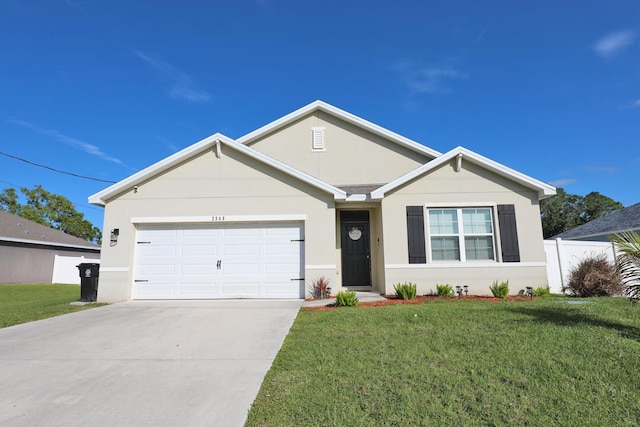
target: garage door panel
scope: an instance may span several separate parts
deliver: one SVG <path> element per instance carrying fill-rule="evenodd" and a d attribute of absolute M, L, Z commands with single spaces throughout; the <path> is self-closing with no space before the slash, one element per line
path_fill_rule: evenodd
<path fill-rule="evenodd" d="M 171 298 L 174 294 L 174 287 L 173 283 L 166 284 L 156 283 L 151 284 L 138 284 L 134 296 L 137 298 Z"/>
<path fill-rule="evenodd" d="M 147 281 L 134 284 L 134 298 L 147 299 L 255 298 L 301 298 L 304 284 L 297 280 L 302 277 L 304 243 L 299 241 L 303 234 L 301 225 L 287 224 L 225 224 L 179 225 L 143 226 L 138 232 L 137 241 L 142 243 L 138 245 L 135 264 L 135 278 Z"/>
<path fill-rule="evenodd" d="M 230 226 L 222 229 L 222 235 L 225 237 L 238 237 L 240 238 L 245 237 L 258 236 L 260 233 L 260 229 L 252 226 Z"/>
<path fill-rule="evenodd" d="M 141 246 L 139 250 L 139 256 L 142 257 L 172 256 L 176 256 L 176 248 L 175 244 L 168 245 L 156 244 L 152 246 L 146 244 Z"/>
<path fill-rule="evenodd" d="M 249 277 L 258 275 L 260 272 L 260 263 L 256 262 L 251 263 L 247 262 L 232 262 L 226 261 L 222 266 L 222 273 L 224 277 L 231 276 L 247 276 Z"/>
<path fill-rule="evenodd" d="M 208 226 L 192 226 L 192 227 L 181 229 L 183 238 L 208 239 L 212 237 L 216 237 L 220 235 L 220 230 L 216 228 L 212 228 Z"/>
<path fill-rule="evenodd" d="M 300 244 L 286 243 L 269 243 L 264 245 L 265 251 L 265 255 L 291 255 L 295 257 L 300 253 Z"/>
<path fill-rule="evenodd" d="M 208 296 L 216 294 L 216 285 L 209 283 L 183 283 L 179 285 L 179 290 L 181 295 L 203 298 L 207 298 Z"/>
<path fill-rule="evenodd" d="M 175 238 L 178 234 L 178 230 L 174 228 L 165 226 L 157 226 L 155 227 L 147 228 L 141 231 L 139 234 L 140 237 L 167 238 Z"/>
<path fill-rule="evenodd" d="M 243 244 L 232 244 L 225 244 L 223 250 L 223 254 L 221 255 L 228 256 L 239 255 L 243 256 L 260 255 L 260 244 L 251 244 L 247 243 Z"/>
<path fill-rule="evenodd" d="M 172 264 L 163 264 L 146 264 L 139 267 L 139 274 L 150 277 L 164 277 L 173 276 L 175 273 L 175 266 Z"/>
<path fill-rule="evenodd" d="M 223 282 L 221 286 L 222 296 L 225 297 L 252 297 L 260 295 L 260 284 L 258 283 L 242 282 L 238 283 L 230 282 Z"/>
<path fill-rule="evenodd" d="M 206 244 L 191 244 L 187 243 L 187 244 L 182 245 L 180 255 L 184 257 L 187 256 L 201 256 L 205 255 L 210 256 L 213 260 L 218 253 L 218 248 L 216 245 Z"/>
<path fill-rule="evenodd" d="M 205 263 L 196 263 L 192 264 L 181 264 L 179 270 L 180 276 L 208 276 L 215 275 L 217 270 L 216 266 L 211 264 Z"/>

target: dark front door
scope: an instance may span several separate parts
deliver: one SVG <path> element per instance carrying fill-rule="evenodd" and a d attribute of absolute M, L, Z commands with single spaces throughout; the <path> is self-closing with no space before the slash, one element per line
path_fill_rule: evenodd
<path fill-rule="evenodd" d="M 370 238 L 369 211 L 340 211 L 341 237 L 342 279 L 342 285 L 347 287 L 360 286 L 371 286 Z"/>

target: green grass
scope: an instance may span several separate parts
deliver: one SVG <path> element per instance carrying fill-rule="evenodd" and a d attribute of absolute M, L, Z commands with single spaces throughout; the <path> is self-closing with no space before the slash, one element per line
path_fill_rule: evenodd
<path fill-rule="evenodd" d="M 82 306 L 73 306 L 69 303 L 80 300 L 80 287 L 76 285 L 30 284 L 0 284 L 0 328 L 78 311 L 96 306 L 100 304 L 89 304 Z"/>
<path fill-rule="evenodd" d="M 625 299 L 602 298 L 583 305 L 573 305 L 550 297 L 531 301 L 488 302 L 467 300 L 322 311 L 301 311 L 264 381 L 248 417 L 248 426 L 304 426 L 308 425 L 359 426 L 400 425 L 443 426 L 509 425 L 550 426 L 640 425 L 640 305 L 633 306 Z"/>

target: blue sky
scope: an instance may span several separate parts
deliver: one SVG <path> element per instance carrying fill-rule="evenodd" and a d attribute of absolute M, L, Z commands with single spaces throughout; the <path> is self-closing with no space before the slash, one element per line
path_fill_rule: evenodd
<path fill-rule="evenodd" d="M 394 1 L 196 1 L 0 0 L 0 151 L 69 172 L 112 181 L 119 180 L 217 131 L 235 139 L 318 98 L 444 153 L 460 145 L 576 195 L 597 191 L 629 206 L 640 201 L 636 183 L 640 160 L 640 3 L 636 1 Z M 89 206 L 87 197 L 110 184 L 69 177 L 0 155 L 0 189 L 41 184 L 49 191 L 65 195 L 96 225 L 102 228 L 102 208 Z"/>

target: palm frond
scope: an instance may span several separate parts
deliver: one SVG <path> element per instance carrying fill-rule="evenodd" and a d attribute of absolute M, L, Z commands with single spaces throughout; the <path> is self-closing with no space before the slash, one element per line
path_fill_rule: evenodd
<path fill-rule="evenodd" d="M 632 300 L 640 300 L 640 236 L 634 232 L 629 231 L 610 236 L 610 240 L 616 245 L 616 250 L 621 253 L 616 257 L 617 266 L 621 280 L 625 287 L 625 295 Z"/>

